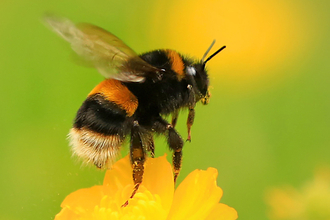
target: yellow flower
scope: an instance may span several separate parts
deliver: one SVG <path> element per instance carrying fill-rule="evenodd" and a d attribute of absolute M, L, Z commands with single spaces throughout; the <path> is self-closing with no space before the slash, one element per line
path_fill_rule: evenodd
<path fill-rule="evenodd" d="M 189 174 L 174 192 L 173 176 L 171 166 L 164 156 L 155 159 L 151 158 L 146 160 L 143 182 L 134 197 L 131 199 L 126 207 L 121 207 L 130 196 L 133 189 L 132 170 L 128 156 L 115 163 L 112 169 L 106 172 L 103 185 L 95 186 L 90 188 L 77 190 L 66 197 L 61 205 L 62 209 L 60 213 L 56 215 L 55 220 L 73 220 L 77 219 L 82 220 L 141 220 L 175 220 L 184 219 L 197 220 L 206 219 L 232 220 L 237 219 L 237 214 L 236 210 L 226 205 L 219 202 L 223 194 L 222 189 L 216 185 L 217 171 L 215 168 L 210 168 L 205 171 L 200 170 L 196 170 Z"/>
<path fill-rule="evenodd" d="M 275 220 L 330 220 L 330 169 L 326 167 L 316 170 L 315 176 L 313 180 L 305 183 L 300 189 L 296 189 L 291 186 L 287 186 L 279 188 L 275 188 L 269 191 L 266 198 L 267 202 L 270 206 L 270 210 L 268 214 L 270 219 Z"/>

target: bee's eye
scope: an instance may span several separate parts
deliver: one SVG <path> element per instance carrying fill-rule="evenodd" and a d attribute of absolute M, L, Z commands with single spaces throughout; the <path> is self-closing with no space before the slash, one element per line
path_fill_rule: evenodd
<path fill-rule="evenodd" d="M 194 76 L 196 75 L 196 69 L 194 67 L 190 66 L 189 65 L 186 69 L 187 74 Z"/>

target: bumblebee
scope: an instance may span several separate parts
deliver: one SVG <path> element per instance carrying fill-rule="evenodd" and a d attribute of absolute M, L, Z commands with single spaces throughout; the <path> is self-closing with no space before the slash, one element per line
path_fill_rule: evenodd
<path fill-rule="evenodd" d="M 73 51 L 86 62 L 92 65 L 106 78 L 90 92 L 77 113 L 73 126 L 69 134 L 70 143 L 73 153 L 88 163 L 92 163 L 99 168 L 110 168 L 116 159 L 124 140 L 130 140 L 130 155 L 133 171 L 133 179 L 135 186 L 132 198 L 142 181 L 146 156 L 148 151 L 153 158 L 155 146 L 153 139 L 153 134 L 161 134 L 166 136 L 169 148 L 173 151 L 174 182 L 178 176 L 181 167 L 183 140 L 175 128 L 180 109 L 189 109 L 187 122 L 188 136 L 187 140 L 191 141 L 191 127 L 194 121 L 195 113 L 194 109 L 197 102 L 201 101 L 203 104 L 207 104 L 210 96 L 208 89 L 209 85 L 209 79 L 205 66 L 208 61 L 222 50 L 224 46 L 207 58 L 206 57 L 214 43 L 208 49 L 201 60 L 195 60 L 182 55 L 175 51 L 168 49 L 156 50 L 138 55 L 116 36 L 99 27 L 89 24 L 75 24 L 67 19 L 55 17 L 47 17 L 46 21 L 51 28 L 72 45 Z M 162 117 L 170 114 L 172 118 L 171 124 Z"/>

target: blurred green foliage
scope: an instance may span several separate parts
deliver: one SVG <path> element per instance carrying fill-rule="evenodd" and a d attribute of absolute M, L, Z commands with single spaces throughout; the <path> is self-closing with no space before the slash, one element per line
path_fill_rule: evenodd
<path fill-rule="evenodd" d="M 67 17 L 75 21 L 83 21 L 95 24 L 113 32 L 138 52 L 148 51 L 160 45 L 168 48 L 165 38 L 150 39 L 149 23 L 153 21 L 154 10 L 161 11 L 163 5 L 171 1 L 112 1 L 70 0 L 66 1 L 16 0 L 11 1 L 5 0 L 0 3 L 0 91 L 2 95 L 1 119 L 0 188 L 0 219 L 8 220 L 29 219 L 52 219 L 59 211 L 61 202 L 69 193 L 78 189 L 102 183 L 104 173 L 93 168 L 82 167 L 79 161 L 72 158 L 66 137 L 76 112 L 90 90 L 103 79 L 95 70 L 74 65 L 68 45 L 42 24 L 42 17 L 45 12 L 50 12 Z M 304 0 L 294 0 L 289 3 L 296 10 L 300 10 L 305 20 L 313 20 L 315 25 L 312 29 L 314 38 L 305 46 L 310 49 L 288 64 L 264 72 L 265 77 L 251 85 L 251 81 L 236 81 L 221 75 L 221 60 L 225 53 L 213 60 L 212 67 L 220 70 L 218 75 L 210 73 L 213 85 L 211 103 L 207 106 L 198 106 L 196 110 L 196 118 L 192 133 L 192 143 L 185 144 L 183 167 L 179 182 L 194 169 L 205 169 L 211 166 L 219 170 L 218 185 L 224 189 L 224 195 L 221 201 L 235 208 L 238 212 L 240 220 L 267 219 L 263 193 L 268 187 L 286 183 L 296 186 L 305 180 L 310 178 L 315 167 L 320 164 L 329 164 L 330 152 L 330 115 L 330 73 L 330 44 L 329 1 L 323 0 L 310 1 Z M 156 140 L 156 154 L 161 155 L 168 151 L 162 137 Z M 186 138 L 185 120 L 187 113 L 182 113 L 177 129 Z M 284 77 L 274 83 L 267 75 L 276 74 L 277 70 Z M 164 21 L 171 16 L 171 11 L 164 11 Z M 231 75 L 230 67 L 226 67 L 223 75 Z M 171 34 L 171 29 L 166 26 L 162 32 Z M 193 35 L 186 38 L 193 39 Z"/>

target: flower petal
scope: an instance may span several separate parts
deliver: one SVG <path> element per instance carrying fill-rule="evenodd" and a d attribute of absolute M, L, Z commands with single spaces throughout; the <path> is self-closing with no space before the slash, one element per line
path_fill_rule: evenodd
<path fill-rule="evenodd" d="M 134 186 L 132 176 L 132 166 L 130 162 L 129 156 L 127 154 L 127 156 L 117 161 L 110 170 L 107 170 L 103 183 L 103 191 L 106 195 L 123 204 L 131 195 Z"/>
<path fill-rule="evenodd" d="M 145 167 L 142 184 L 145 187 L 153 194 L 157 194 L 160 198 L 163 207 L 166 212 L 168 212 L 171 206 L 173 198 L 174 190 L 174 186 L 172 169 L 170 164 L 167 160 L 166 155 L 156 158 L 148 158 L 145 163 L 144 167 Z M 104 180 L 104 188 L 103 190 L 105 194 L 115 199 L 121 203 L 123 203 L 130 197 L 133 190 L 132 167 L 128 155 L 126 157 L 116 162 L 113 166 L 111 170 L 107 171 Z"/>
<path fill-rule="evenodd" d="M 222 203 L 218 203 L 212 210 L 210 214 L 209 214 L 205 220 L 236 220 L 238 217 L 237 211 L 233 208 L 228 206 L 228 205 Z"/>
<path fill-rule="evenodd" d="M 174 185 L 173 172 L 170 163 L 166 160 L 166 153 L 164 156 L 156 158 L 148 158 L 145 164 L 145 173 L 144 173 L 142 185 L 146 187 L 151 193 L 160 197 L 162 205 L 164 210 L 168 213 L 171 207 L 173 199 L 174 189 Z"/>
<path fill-rule="evenodd" d="M 80 216 L 73 211 L 67 207 L 65 207 L 60 211 L 61 212 L 56 215 L 54 220 L 63 220 L 76 219 L 80 218 L 78 217 Z"/>
<path fill-rule="evenodd" d="M 221 188 L 216 185 L 216 179 L 218 174 L 216 168 L 208 168 L 207 171 L 196 170 L 189 174 L 179 186 L 175 192 L 173 201 L 172 208 L 167 219 L 173 220 L 176 219 L 186 219 L 195 220 L 205 219 L 210 213 L 214 207 L 220 200 L 223 193 Z"/>
<path fill-rule="evenodd" d="M 124 188 L 125 186 L 129 184 L 133 184 L 132 175 L 132 168 L 128 154 L 127 156 L 117 161 L 110 170 L 107 170 L 103 183 L 103 185 L 108 187 L 112 190 L 116 190 Z"/>
<path fill-rule="evenodd" d="M 69 209 L 82 208 L 90 211 L 94 209 L 95 205 L 100 203 L 102 196 L 103 198 L 102 186 L 94 186 L 90 188 L 80 189 L 68 195 L 64 200 L 61 205 L 62 208 L 69 207 L 71 208 Z"/>

